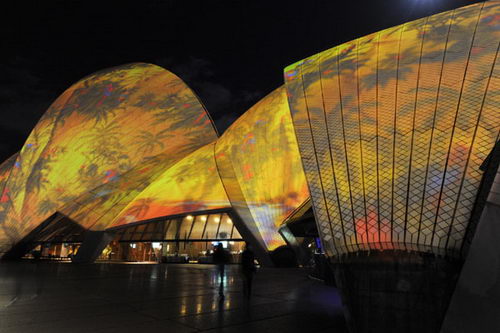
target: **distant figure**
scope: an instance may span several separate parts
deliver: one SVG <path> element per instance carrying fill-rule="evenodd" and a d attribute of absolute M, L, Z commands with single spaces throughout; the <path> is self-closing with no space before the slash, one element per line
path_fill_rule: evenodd
<path fill-rule="evenodd" d="M 244 282 L 244 295 L 250 299 L 252 288 L 252 284 L 253 276 L 256 271 L 255 261 L 255 257 L 254 253 L 251 248 L 250 244 L 246 243 L 245 249 L 242 253 L 241 262 L 241 271 L 243 276 Z"/>
<path fill-rule="evenodd" d="M 31 253 L 35 262 L 38 262 L 40 260 L 41 256 L 41 250 L 32 250 Z"/>
<path fill-rule="evenodd" d="M 224 276 L 225 266 L 229 261 L 229 253 L 223 248 L 223 244 L 219 243 L 215 248 L 213 252 L 213 262 L 217 265 L 220 278 L 220 282 L 219 295 L 222 298 L 224 298 L 223 291 L 223 280 Z"/>

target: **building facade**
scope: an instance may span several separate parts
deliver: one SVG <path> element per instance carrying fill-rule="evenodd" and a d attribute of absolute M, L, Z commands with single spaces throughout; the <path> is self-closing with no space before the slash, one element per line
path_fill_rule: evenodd
<path fill-rule="evenodd" d="M 206 110 L 192 91 L 175 75 L 153 64 L 131 64 L 99 72 L 81 80 L 64 92 L 51 106 L 33 130 L 21 151 L 0 165 L 0 254 L 5 258 L 18 258 L 43 243 L 64 244 L 77 262 L 92 261 L 101 256 L 152 261 L 164 256 L 173 262 L 194 257 L 207 261 L 212 242 L 223 242 L 237 254 L 244 240 L 252 243 L 263 265 L 277 264 L 274 252 L 287 247 L 299 251 L 297 226 L 286 226 L 303 216 L 315 221 L 318 248 L 322 248 L 333 270 L 344 301 L 352 332 L 406 331 L 438 332 L 485 206 L 498 204 L 496 190 L 490 191 L 499 165 L 500 105 L 500 71 L 498 53 L 500 42 L 500 1 L 487 1 L 393 27 L 343 44 L 290 65 L 284 71 L 285 84 L 262 99 L 219 136 Z M 69 244 L 78 244 L 78 252 Z"/>

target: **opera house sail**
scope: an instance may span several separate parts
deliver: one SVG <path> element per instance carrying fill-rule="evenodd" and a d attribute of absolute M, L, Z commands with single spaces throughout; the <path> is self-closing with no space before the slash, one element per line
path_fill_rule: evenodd
<path fill-rule="evenodd" d="M 495 175 L 498 165 L 481 168 L 499 138 L 500 120 L 498 92 L 500 70 L 497 57 L 499 44 L 498 16 L 500 7 L 498 2 L 485 2 L 436 15 L 384 30 L 325 51 L 294 64 L 284 70 L 292 116 L 317 223 L 324 247 L 335 267 L 352 315 L 359 331 L 384 329 L 390 322 L 377 319 L 390 309 L 394 315 L 412 317 L 412 331 L 437 331 L 463 260 L 466 256 L 471 233 L 480 215 L 471 213 L 481 210 L 484 203 L 477 199 L 480 192 L 491 185 L 482 181 L 486 169 Z M 378 293 L 397 303 L 412 304 L 422 310 L 417 311 L 376 300 Z M 431 303 L 419 293 L 424 288 L 435 300 Z M 398 331 L 408 331 L 402 325 Z"/>
<path fill-rule="evenodd" d="M 0 165 L 0 256 L 4 259 L 22 258 L 35 248 L 64 247 L 74 262 L 92 262 L 98 258 L 140 261 L 208 262 L 211 247 L 220 241 L 238 257 L 245 241 L 251 243 L 263 266 L 283 265 L 284 261 L 305 265 L 319 256 L 340 289 L 351 332 L 439 332 L 448 309 L 458 279 L 465 279 L 461 271 L 472 265 L 469 254 L 484 238 L 474 236 L 480 227 L 497 220 L 500 203 L 500 111 L 500 68 L 498 56 L 500 41 L 500 1 L 487 1 L 445 12 L 370 34 L 303 59 L 284 69 L 284 83 L 249 109 L 220 136 L 209 114 L 193 91 L 178 76 L 153 64 L 136 63 L 99 71 L 75 83 L 50 106 L 32 131 L 21 150 Z M 314 244 L 315 253 L 306 249 Z"/>

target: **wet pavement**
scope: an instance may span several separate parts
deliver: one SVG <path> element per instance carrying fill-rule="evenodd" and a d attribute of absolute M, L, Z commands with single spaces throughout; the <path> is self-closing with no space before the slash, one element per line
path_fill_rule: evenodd
<path fill-rule="evenodd" d="M 262 268 L 255 277 L 252 296 L 248 301 L 243 295 L 241 278 L 237 266 L 230 266 L 226 270 L 224 290 L 225 297 L 220 299 L 215 266 L 192 264 L 117 264 L 107 263 L 88 265 L 75 265 L 67 263 L 0 263 L 0 333 L 57 332 L 146 332 L 151 329 L 157 332 L 310 332 L 347 332 L 338 291 L 319 282 L 308 278 L 304 269 Z"/>

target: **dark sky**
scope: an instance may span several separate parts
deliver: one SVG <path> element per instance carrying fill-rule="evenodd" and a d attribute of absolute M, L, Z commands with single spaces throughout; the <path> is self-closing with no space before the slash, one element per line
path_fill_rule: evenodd
<path fill-rule="evenodd" d="M 19 150 L 40 117 L 52 102 L 70 85 L 88 74 L 104 68 L 137 61 L 157 64 L 177 74 L 198 94 L 212 116 L 221 133 L 241 114 L 272 90 L 283 84 L 283 68 L 287 65 L 316 53 L 361 36 L 415 19 L 476 2 L 471 0 L 313 0 L 263 1 L 209 0 L 103 1 L 42 0 L 38 1 L 5 1 L 0 10 L 0 162 Z"/>

